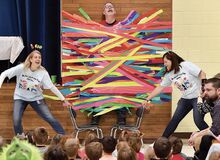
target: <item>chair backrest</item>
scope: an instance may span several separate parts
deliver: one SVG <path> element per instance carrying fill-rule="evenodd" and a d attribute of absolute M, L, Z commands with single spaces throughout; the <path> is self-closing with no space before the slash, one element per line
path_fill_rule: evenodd
<path fill-rule="evenodd" d="M 76 128 L 74 129 L 78 129 L 78 126 L 76 122 L 76 117 L 77 115 L 75 111 L 72 107 L 68 107 L 71 119 L 72 123 L 72 125 Z"/>
<path fill-rule="evenodd" d="M 136 127 L 139 128 L 141 124 L 143 117 L 144 113 L 144 109 L 145 110 L 143 106 L 142 106 L 138 108 L 137 107 L 136 113 L 137 119 L 136 123 Z"/>

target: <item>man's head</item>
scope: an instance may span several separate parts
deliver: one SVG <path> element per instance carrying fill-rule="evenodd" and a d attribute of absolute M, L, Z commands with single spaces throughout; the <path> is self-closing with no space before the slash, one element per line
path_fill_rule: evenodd
<path fill-rule="evenodd" d="M 110 2 L 106 2 L 108 3 L 105 3 L 103 10 L 103 14 L 106 16 L 115 16 L 116 15 L 116 11 L 113 4 Z"/>
<path fill-rule="evenodd" d="M 204 98 L 205 98 L 207 102 L 213 102 L 220 98 L 220 79 L 216 78 L 211 78 L 207 80 L 204 87 Z"/>

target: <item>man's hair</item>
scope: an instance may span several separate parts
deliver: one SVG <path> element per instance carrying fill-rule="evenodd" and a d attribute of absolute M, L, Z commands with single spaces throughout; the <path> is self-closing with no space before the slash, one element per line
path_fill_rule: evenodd
<path fill-rule="evenodd" d="M 112 153 L 115 149 L 117 142 L 118 141 L 114 138 L 110 136 L 106 136 L 101 140 L 102 146 L 103 144 L 103 149 L 105 153 Z"/>
<path fill-rule="evenodd" d="M 137 159 L 135 151 L 130 147 L 127 147 L 120 149 L 118 152 L 117 160 L 136 160 Z"/>
<path fill-rule="evenodd" d="M 114 4 L 111 2 L 106 2 L 104 5 L 104 9 L 106 5 L 106 4 L 110 3 L 110 5 L 111 3 L 114 8 Z"/>
<path fill-rule="evenodd" d="M 216 78 L 220 79 L 220 73 L 218 73 L 212 78 Z"/>
<path fill-rule="evenodd" d="M 34 129 L 33 135 L 33 139 L 36 144 L 46 144 L 48 140 L 48 133 L 46 129 L 47 128 L 42 127 L 38 127 Z"/>
<path fill-rule="evenodd" d="M 85 146 L 85 150 L 86 154 L 89 159 L 90 160 L 98 160 L 102 157 L 103 147 L 101 143 L 99 142 L 92 142 L 90 143 Z"/>
<path fill-rule="evenodd" d="M 171 144 L 173 150 L 172 153 L 175 154 L 181 153 L 183 145 L 183 143 L 181 139 L 177 137 L 173 136 L 171 136 L 170 138 L 169 136 L 169 141 Z"/>
<path fill-rule="evenodd" d="M 153 146 L 154 150 L 155 153 L 158 158 L 167 158 L 169 155 L 171 151 L 171 144 L 167 138 L 165 137 L 159 137 L 155 142 Z"/>
<path fill-rule="evenodd" d="M 208 79 L 205 83 L 205 84 L 212 83 L 214 88 L 219 89 L 220 87 L 220 79 L 218 78 L 212 78 Z"/>

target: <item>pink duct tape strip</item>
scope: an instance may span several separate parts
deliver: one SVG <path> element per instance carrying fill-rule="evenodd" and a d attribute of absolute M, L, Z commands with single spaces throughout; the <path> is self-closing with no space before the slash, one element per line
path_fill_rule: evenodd
<path fill-rule="evenodd" d="M 118 30 L 114 31 L 108 29 L 104 30 L 106 29 L 103 30 L 102 28 L 96 28 L 91 26 L 87 26 L 76 24 L 65 22 L 63 25 L 63 26 L 68 27 L 87 29 L 101 31 L 105 31 L 106 33 L 110 33 L 119 35 L 123 37 L 122 39 L 121 37 L 121 40 L 125 38 L 127 38 L 133 40 L 134 40 L 143 44 L 147 44 L 160 47 L 165 47 L 165 45 L 163 44 L 153 42 L 146 40 L 145 40 L 138 38 L 135 37 L 127 34 L 120 33 Z M 97 35 L 98 37 L 98 32 Z"/>
<path fill-rule="evenodd" d="M 74 109 L 77 110 L 83 109 L 86 108 L 94 107 L 98 107 L 106 103 L 112 102 L 123 103 L 127 103 L 132 104 L 137 106 L 141 106 L 141 104 L 126 100 L 125 100 L 118 98 L 112 98 L 114 99 L 110 99 L 102 101 L 94 102 L 86 104 L 79 105 L 75 105 Z"/>
<path fill-rule="evenodd" d="M 132 86 L 128 87 L 100 87 L 86 90 L 90 93 L 99 94 L 130 94 L 145 93 L 149 93 L 153 91 L 153 89 L 149 89 L 148 87 L 142 86 Z M 172 88 L 170 87 L 166 87 L 163 91 L 162 93 L 170 93 L 172 92 Z"/>
<path fill-rule="evenodd" d="M 115 70 L 117 71 L 125 76 L 141 85 L 146 86 L 152 89 L 155 88 L 153 86 L 155 85 L 150 85 L 144 80 L 136 76 L 132 73 L 130 73 L 123 69 L 123 67 L 120 67 Z M 105 63 L 103 64 L 109 65 L 109 62 L 106 61 L 102 63 Z M 99 55 L 98 55 L 98 57 L 103 57 Z M 124 64 L 123 66 L 125 66 Z"/>
<path fill-rule="evenodd" d="M 86 90 L 90 93 L 99 94 L 113 94 L 111 93 L 118 94 L 132 94 L 143 93 L 152 92 L 153 89 L 149 89 L 148 87 L 144 86 L 131 86 L 129 87 L 96 87 L 98 88 L 94 87 L 95 88 L 91 89 Z"/>

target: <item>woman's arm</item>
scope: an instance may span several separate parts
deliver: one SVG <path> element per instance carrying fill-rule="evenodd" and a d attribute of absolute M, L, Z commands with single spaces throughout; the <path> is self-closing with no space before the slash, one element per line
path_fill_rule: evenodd
<path fill-rule="evenodd" d="M 65 98 L 62 94 L 57 88 L 57 86 L 56 88 L 53 84 L 53 86 L 50 90 L 62 101 L 66 100 L 65 99 Z"/>
<path fill-rule="evenodd" d="M 147 100 L 149 101 L 150 100 L 157 95 L 162 92 L 165 87 L 160 85 L 156 87 L 146 99 Z"/>
<path fill-rule="evenodd" d="M 0 76 L 0 89 L 3 83 L 5 78 L 6 78 L 6 75 L 3 71 Z"/>
<path fill-rule="evenodd" d="M 142 102 L 142 105 L 147 108 L 145 109 L 148 109 L 148 104 L 151 99 L 157 95 L 162 92 L 165 87 L 160 85 L 156 87 L 152 92 L 146 99 L 146 100 Z"/>
<path fill-rule="evenodd" d="M 8 77 L 9 79 L 15 76 L 17 75 L 15 74 L 18 74 L 23 68 L 23 64 L 20 64 L 16 66 L 6 70 L 5 71 L 1 73 L 0 78 L 0 89 L 3 83 L 5 78 Z"/>
<path fill-rule="evenodd" d="M 68 102 L 62 94 L 57 88 L 57 87 L 53 85 L 54 86 L 50 89 L 62 102 L 63 100 L 63 105 L 66 106 L 71 106 L 72 104 Z"/>

